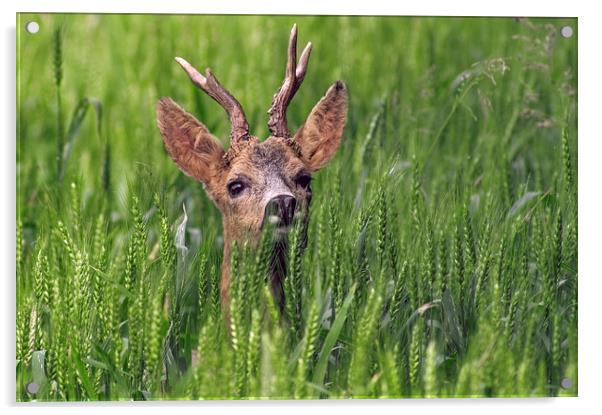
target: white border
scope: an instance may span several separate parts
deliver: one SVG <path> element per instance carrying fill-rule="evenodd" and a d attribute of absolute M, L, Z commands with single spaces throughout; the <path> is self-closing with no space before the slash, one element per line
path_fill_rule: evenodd
<path fill-rule="evenodd" d="M 573 17 L 577 15 L 576 2 L 547 1 L 543 3 L 514 0 L 506 0 L 502 2 L 486 2 L 491 4 L 483 5 L 484 2 L 459 0 L 451 1 L 422 1 L 416 0 L 400 1 L 374 0 L 368 1 L 332 0 L 326 1 L 314 0 L 292 1 L 264 0 L 258 1 L 232 0 L 210 1 L 160 1 L 126 2 L 118 0 L 92 1 L 74 1 L 62 0 L 52 1 L 52 6 L 40 5 L 40 1 L 22 0 L 17 8 L 22 12 L 37 12 L 44 11 L 134 13 L 175 13 L 192 14 L 196 13 L 215 14 L 282 14 L 381 15 L 402 15 L 482 16 L 546 16 Z"/>
<path fill-rule="evenodd" d="M 233 411 L 254 414 L 279 413 L 296 414 L 319 411 L 326 412 L 364 413 L 374 406 L 376 411 L 390 413 L 407 411 L 423 413 L 504 414 L 511 412 L 545 413 L 549 414 L 588 413 L 601 406 L 598 398 L 601 374 L 599 305 L 602 298 L 600 263 L 596 259 L 599 254 L 599 237 L 602 233 L 599 197 L 601 140 L 600 76 L 602 65 L 599 52 L 602 22 L 593 7 L 594 1 L 557 1 L 527 2 L 523 0 L 483 1 L 452 0 L 426 1 L 406 1 L 300 0 L 289 3 L 271 0 L 246 1 L 216 0 L 123 1 L 111 0 L 55 0 L 44 4 L 40 1 L 23 0 L 16 4 L 6 1 L 1 2 L 2 37 L 0 59 L 1 83 L 0 124 L 5 134 L 2 140 L 2 187 L 0 191 L 5 197 L 1 214 L 3 279 L 2 330 L 2 362 L 0 380 L 2 403 L 8 411 L 55 414 L 74 412 L 104 413 L 116 407 L 129 413 L 164 414 L 167 408 L 177 406 L 177 412 L 195 413 Z M 46 405 L 42 407 L 15 404 L 14 333 L 14 306 L 15 149 L 15 15 L 16 11 L 51 12 L 258 14 L 438 15 L 527 16 L 577 16 L 579 20 L 579 224 L 579 398 L 547 399 L 437 400 L 293 402 L 289 401 L 272 402 L 143 403 L 122 408 L 119 404 L 77 405 Z"/>

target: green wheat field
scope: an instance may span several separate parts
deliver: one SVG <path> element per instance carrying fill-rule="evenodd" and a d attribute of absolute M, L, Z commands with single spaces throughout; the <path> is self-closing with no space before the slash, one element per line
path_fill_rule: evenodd
<path fill-rule="evenodd" d="M 16 400 L 21 401 L 494 397 L 577 396 L 577 19 L 256 16 L 46 15 L 22 14 L 17 17 L 18 92 L 16 314 Z M 165 152 L 154 116 L 157 99 L 169 95 L 197 117 L 226 144 L 230 126 L 222 108 L 193 86 L 172 58 L 180 55 L 202 70 L 208 65 L 245 108 L 252 132 L 263 139 L 268 135 L 266 111 L 284 75 L 288 37 L 293 22 L 299 26 L 299 47 L 312 40 L 314 48 L 305 80 L 289 109 L 289 123 L 294 132 L 333 81 L 344 80 L 350 93 L 348 120 L 336 158 L 314 176 L 307 249 L 303 250 L 297 229 L 289 237 L 285 311 L 281 314 L 271 297 L 265 275 L 269 251 L 263 243 L 255 252 L 241 245 L 233 254 L 232 321 L 228 329 L 222 315 L 218 286 L 223 246 L 221 216 L 198 183 L 181 173 Z M 38 34 L 25 32 L 25 24 L 33 19 L 41 24 Z M 560 36 L 564 25 L 573 27 L 573 37 Z"/>

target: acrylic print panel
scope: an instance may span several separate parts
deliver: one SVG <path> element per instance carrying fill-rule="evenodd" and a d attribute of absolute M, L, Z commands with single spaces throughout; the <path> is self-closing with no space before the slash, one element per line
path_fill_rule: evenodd
<path fill-rule="evenodd" d="M 393 398 L 577 396 L 577 20 L 566 18 L 489 18 L 19 14 L 18 21 L 18 147 L 16 397 L 18 401 Z"/>

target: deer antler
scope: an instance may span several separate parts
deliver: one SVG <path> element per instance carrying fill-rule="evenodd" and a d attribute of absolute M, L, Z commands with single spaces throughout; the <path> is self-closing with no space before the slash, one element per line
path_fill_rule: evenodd
<path fill-rule="evenodd" d="M 231 124 L 231 144 L 249 139 L 249 127 L 243 110 L 240 104 L 218 81 L 209 68 L 206 69 L 206 75 L 204 76 L 185 60 L 179 57 L 174 58 L 186 72 L 193 83 L 221 105 L 227 113 Z"/>
<path fill-rule="evenodd" d="M 296 52 L 297 40 L 297 27 L 295 23 L 292 28 L 289 41 L 288 52 L 288 58 L 284 81 L 281 87 L 274 96 L 272 101 L 272 105 L 268 112 L 270 116 L 268 123 L 268 127 L 273 136 L 288 138 L 289 134 L 286 117 L 287 108 L 303 80 L 305 75 L 312 45 L 309 41 L 301 55 L 298 67 L 297 64 L 297 56 Z"/>

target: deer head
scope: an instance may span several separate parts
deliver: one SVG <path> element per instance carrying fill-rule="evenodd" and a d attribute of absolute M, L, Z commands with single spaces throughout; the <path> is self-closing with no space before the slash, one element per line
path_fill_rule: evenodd
<path fill-rule="evenodd" d="M 223 215 L 224 253 L 221 282 L 222 307 L 228 304 L 230 279 L 230 248 L 233 241 L 256 244 L 266 221 L 275 226 L 277 235 L 283 236 L 295 221 L 306 221 L 311 198 L 311 176 L 331 159 L 339 146 L 345 122 L 347 107 L 347 94 L 345 85 L 340 81 L 335 82 L 312 110 L 305 122 L 293 136 L 289 133 L 286 116 L 287 108 L 304 78 L 312 46 L 309 42 L 297 63 L 297 25 L 292 28 L 288 49 L 288 59 L 284 82 L 273 98 L 268 125 L 271 135 L 264 142 L 252 136 L 241 105 L 219 82 L 208 68 L 204 76 L 182 58 L 176 58 L 193 83 L 221 105 L 225 110 L 231 123 L 230 148 L 226 150 L 204 125 L 169 98 L 162 98 L 157 105 L 158 126 L 168 153 L 182 171 L 203 184 L 205 191 Z M 272 289 L 281 307 L 285 304 L 282 288 L 285 267 L 282 243 L 275 244 L 272 275 Z"/>

